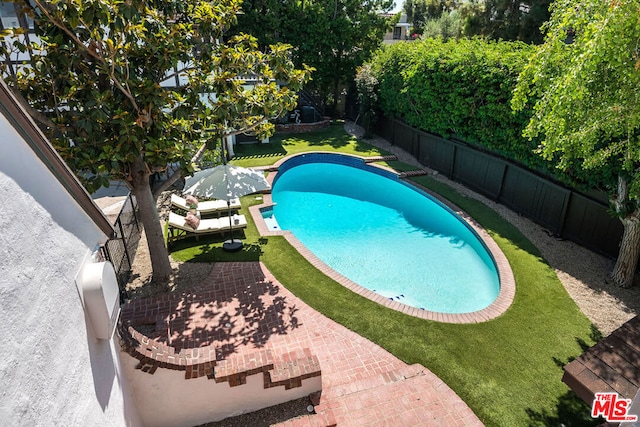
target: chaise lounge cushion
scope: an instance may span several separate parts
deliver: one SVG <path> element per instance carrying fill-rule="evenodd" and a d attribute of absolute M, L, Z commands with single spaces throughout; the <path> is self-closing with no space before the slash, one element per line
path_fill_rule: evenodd
<path fill-rule="evenodd" d="M 200 218 L 199 218 L 195 215 L 191 213 L 188 213 L 185 218 L 185 224 L 189 226 L 195 230 L 197 230 L 200 224 Z"/>
<path fill-rule="evenodd" d="M 173 212 L 169 213 L 168 225 L 170 229 L 176 229 L 195 234 L 206 234 L 220 232 L 225 232 L 233 228 L 234 230 L 246 228 L 247 226 L 247 221 L 245 215 L 234 215 L 231 221 L 231 227 L 228 215 L 220 218 L 201 219 L 197 228 L 195 229 L 186 224 L 186 217 L 180 215 Z M 233 219 L 237 217 L 238 220 L 237 225 Z"/>
<path fill-rule="evenodd" d="M 195 197 L 191 195 L 187 195 L 184 200 L 185 200 L 185 204 L 190 207 L 194 206 L 197 207 L 198 203 L 198 199 Z"/>
<path fill-rule="evenodd" d="M 204 215 L 215 213 L 224 213 L 230 208 L 233 210 L 241 209 L 241 205 L 238 198 L 230 200 L 230 206 L 228 206 L 226 201 L 222 200 L 202 201 L 197 202 L 197 208 L 200 213 Z M 171 204 L 176 207 L 186 211 L 190 210 L 190 208 L 186 198 L 183 198 L 175 194 L 171 194 Z"/>

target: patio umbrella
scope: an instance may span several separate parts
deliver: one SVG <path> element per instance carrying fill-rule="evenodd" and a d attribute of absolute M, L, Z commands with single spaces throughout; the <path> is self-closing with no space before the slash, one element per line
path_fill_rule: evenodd
<path fill-rule="evenodd" d="M 258 171 L 242 167 L 225 164 L 221 165 L 199 171 L 192 176 L 186 178 L 185 185 L 183 192 L 191 195 L 218 199 L 227 201 L 229 208 L 229 221 L 231 236 L 231 240 L 224 242 L 223 248 L 230 251 L 239 250 L 242 246 L 242 241 L 233 239 L 233 232 L 230 203 L 232 199 L 271 188 L 266 180 L 263 173 Z"/>

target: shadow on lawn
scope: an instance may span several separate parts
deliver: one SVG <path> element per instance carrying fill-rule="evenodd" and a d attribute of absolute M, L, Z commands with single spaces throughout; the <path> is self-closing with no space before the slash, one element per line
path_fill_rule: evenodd
<path fill-rule="evenodd" d="M 267 243 L 247 241 L 244 232 L 234 232 L 233 238 L 243 240 L 243 246 L 241 250 L 237 252 L 227 252 L 223 250 L 223 243 L 231 237 L 215 236 L 200 237 L 199 242 L 192 237 L 187 238 L 173 243 L 170 247 L 170 252 L 173 253 L 184 251 L 185 253 L 180 255 L 180 258 L 189 260 L 186 262 L 240 262 L 259 261 L 263 251 L 261 246 Z"/>
<path fill-rule="evenodd" d="M 355 150 L 364 152 L 377 151 L 382 152 L 370 144 L 365 140 L 357 139 L 345 132 L 343 123 L 332 124 L 329 128 L 313 132 L 302 134 L 280 134 L 270 139 L 270 143 L 260 144 L 256 143 L 252 144 L 239 144 L 234 147 L 235 154 L 234 159 L 238 160 L 285 156 L 297 151 L 290 148 L 294 147 L 296 148 L 302 145 L 310 147 L 311 149 L 326 150 L 330 148 L 337 150 L 355 144 Z"/>
<path fill-rule="evenodd" d="M 286 155 L 287 151 L 283 147 L 281 141 L 275 140 L 268 143 L 262 144 L 242 144 L 236 145 L 234 149 L 235 153 L 234 159 L 255 159 L 269 157 L 277 157 Z"/>
<path fill-rule="evenodd" d="M 529 426 L 544 427 L 556 426 L 575 427 L 581 427 L 596 426 L 603 423 L 604 419 L 593 419 L 590 415 L 592 409 L 573 392 L 571 389 L 557 399 L 554 412 L 543 410 L 539 412 L 532 409 L 527 409 L 526 412 L 530 419 Z"/>
<path fill-rule="evenodd" d="M 593 419 L 591 416 L 591 410 L 590 406 L 577 396 L 573 390 L 569 390 L 558 398 L 555 407 L 555 411 L 549 411 L 543 410 L 538 412 L 532 409 L 527 409 L 527 414 L 530 419 L 529 426 L 563 426 L 568 427 L 597 426 L 604 422 L 603 418 Z M 595 325 L 591 325 L 591 330 L 589 338 L 592 342 L 597 342 L 603 338 L 602 334 Z M 553 360 L 558 367 L 562 368 L 577 357 L 570 357 L 565 361 L 554 357 Z M 576 337 L 576 341 L 580 347 L 582 353 L 592 346 L 579 337 Z"/>

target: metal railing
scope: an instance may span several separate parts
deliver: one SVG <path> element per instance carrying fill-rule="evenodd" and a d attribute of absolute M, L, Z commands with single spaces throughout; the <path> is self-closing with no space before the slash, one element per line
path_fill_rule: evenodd
<path fill-rule="evenodd" d="M 121 303 L 125 302 L 128 298 L 126 287 L 131 275 L 132 267 L 140 238 L 142 230 L 142 225 L 140 221 L 138 205 L 130 192 L 114 224 L 115 236 L 108 240 L 102 248 L 106 259 L 112 263 L 115 271 L 119 287 Z"/>

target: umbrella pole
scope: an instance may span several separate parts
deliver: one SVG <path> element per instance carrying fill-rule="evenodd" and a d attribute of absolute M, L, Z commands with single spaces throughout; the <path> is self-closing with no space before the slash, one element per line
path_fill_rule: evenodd
<path fill-rule="evenodd" d="M 233 232 L 232 219 L 231 214 L 230 201 L 227 201 L 228 207 L 229 226 L 231 238 L 223 243 L 223 250 L 229 252 L 234 252 L 238 251 L 242 249 L 243 244 L 241 240 L 234 240 L 233 236 Z"/>
<path fill-rule="evenodd" d="M 223 244 L 223 250 L 229 252 L 235 252 L 241 250 L 243 245 L 241 240 L 235 241 L 233 237 L 233 230 L 231 212 L 230 201 L 228 197 L 227 201 L 228 209 L 229 224 L 230 234 L 230 240 L 225 241 Z M 227 162 L 225 151 L 225 140 L 221 136 L 222 161 L 225 166 Z"/>

